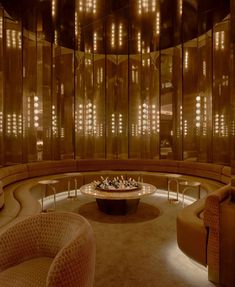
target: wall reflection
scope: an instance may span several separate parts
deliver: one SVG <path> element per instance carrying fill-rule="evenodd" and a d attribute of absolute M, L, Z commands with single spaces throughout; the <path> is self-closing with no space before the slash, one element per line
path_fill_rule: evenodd
<path fill-rule="evenodd" d="M 212 18 L 211 11 L 201 13 L 198 7 L 188 10 L 186 1 L 179 0 L 174 3 L 174 9 L 169 9 L 170 1 L 138 1 L 132 0 L 123 5 L 102 1 L 77 1 L 69 8 L 58 0 L 47 3 L 31 13 L 25 13 L 23 22 L 8 17 L 4 8 L 0 9 L 0 160 L 2 165 L 50 159 L 79 158 L 152 158 L 186 160 L 206 162 L 230 163 L 230 138 L 235 130 L 228 127 L 235 121 L 231 110 L 230 83 L 230 17 L 215 22 L 212 27 L 197 24 Z M 60 9 L 69 14 L 71 22 L 67 23 L 57 14 Z M 50 22 L 43 14 L 50 7 Z M 51 24 L 50 33 L 46 27 Z M 129 17 L 136 23 L 128 21 Z M 69 33 L 64 32 L 69 27 Z M 71 35 L 72 43 L 68 40 Z"/>

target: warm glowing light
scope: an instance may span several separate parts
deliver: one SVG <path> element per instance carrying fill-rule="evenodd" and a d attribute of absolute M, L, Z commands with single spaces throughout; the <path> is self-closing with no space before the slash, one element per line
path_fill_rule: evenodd
<path fill-rule="evenodd" d="M 183 11 L 183 0 L 179 0 L 179 14 L 182 15 Z"/>
<path fill-rule="evenodd" d="M 138 0 L 138 14 L 141 15 L 142 13 L 142 0 Z"/>
<path fill-rule="evenodd" d="M 111 118 L 111 133 L 114 135 L 118 134 L 122 134 L 123 132 L 123 115 L 120 113 L 112 113 Z"/>
<path fill-rule="evenodd" d="M 206 62 L 207 61 L 203 60 L 203 68 L 202 66 L 203 70 L 203 76 L 207 77 L 206 76 Z"/>
<path fill-rule="evenodd" d="M 94 32 L 93 37 L 93 49 L 95 53 L 97 50 L 97 34 L 98 33 Z"/>
<path fill-rule="evenodd" d="M 54 136 L 58 135 L 58 131 L 57 120 L 56 109 L 55 105 L 52 105 L 52 132 Z"/>
<path fill-rule="evenodd" d="M 114 49 L 115 43 L 115 25 L 116 24 L 112 23 L 111 28 L 111 45 Z"/>
<path fill-rule="evenodd" d="M 185 69 L 188 69 L 189 55 L 189 53 L 187 49 L 185 52 L 184 65 Z"/>
<path fill-rule="evenodd" d="M 52 4 L 50 5 L 52 5 L 51 10 L 52 13 L 52 17 L 55 17 L 56 11 L 56 0 L 52 0 Z"/>
<path fill-rule="evenodd" d="M 225 38 L 224 40 L 225 35 L 224 31 L 221 31 L 220 38 L 221 51 L 222 50 L 224 50 L 224 42 Z"/>
<path fill-rule="evenodd" d="M 79 3 L 79 11 L 82 12 L 90 13 L 95 14 L 97 13 L 97 0 L 80 0 Z"/>
<path fill-rule="evenodd" d="M 6 40 L 7 48 L 11 48 L 11 47 L 15 49 L 16 48 L 17 48 L 21 49 L 22 47 L 21 32 L 15 31 L 17 30 L 11 30 L 7 29 L 6 32 Z"/>
<path fill-rule="evenodd" d="M 119 46 L 122 46 L 123 42 L 123 25 L 121 22 L 119 25 Z"/>
<path fill-rule="evenodd" d="M 187 120 L 184 120 L 184 136 L 187 136 L 188 134 L 188 124 Z"/>
<path fill-rule="evenodd" d="M 225 48 L 225 32 L 223 31 L 217 31 L 217 33 L 216 31 L 214 35 L 215 43 L 215 49 L 218 50 L 224 50 Z"/>
<path fill-rule="evenodd" d="M 138 120 L 137 129 L 136 129 L 134 124 L 132 127 L 132 134 L 134 135 L 143 135 L 153 133 L 159 133 L 160 131 L 160 115 L 159 110 L 156 109 L 156 105 L 154 104 L 149 106 L 145 101 L 142 105 L 139 105 L 138 110 Z M 137 130 L 137 134 L 134 132 Z"/>
<path fill-rule="evenodd" d="M 3 17 L 0 17 L 0 38 L 3 38 Z"/>
<path fill-rule="evenodd" d="M 156 34 L 159 35 L 160 33 L 160 12 L 157 12 L 156 15 Z"/>
<path fill-rule="evenodd" d="M 99 67 L 97 70 L 97 83 L 100 84 L 103 82 L 103 73 L 104 75 L 103 71 L 103 67 Z"/>
<path fill-rule="evenodd" d="M 137 37 L 137 51 L 140 52 L 141 52 L 141 32 L 138 32 Z"/>

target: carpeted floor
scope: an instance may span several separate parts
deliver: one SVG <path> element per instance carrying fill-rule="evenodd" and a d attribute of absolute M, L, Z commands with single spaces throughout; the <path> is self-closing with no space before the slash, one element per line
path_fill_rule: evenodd
<path fill-rule="evenodd" d="M 159 192 L 154 195 L 141 199 L 138 209 L 136 213 L 123 216 L 109 215 L 103 213 L 98 210 L 96 203 L 93 199 L 80 194 L 77 200 L 68 200 L 66 193 L 60 194 L 57 198 L 57 210 L 63 210 L 76 212 L 87 218 L 91 224 L 95 233 L 97 250 L 96 259 L 96 270 L 94 287 L 161 287 L 176 286 L 181 287 L 191 286 L 200 287 L 215 286 L 207 280 L 207 270 L 194 262 L 187 257 L 178 249 L 176 239 L 176 220 L 177 212 L 182 208 L 182 204 L 170 204 L 167 199 L 165 192 Z"/>

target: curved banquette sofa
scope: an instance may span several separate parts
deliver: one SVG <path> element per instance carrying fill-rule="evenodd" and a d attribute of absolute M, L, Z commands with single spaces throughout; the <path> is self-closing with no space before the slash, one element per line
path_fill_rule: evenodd
<path fill-rule="evenodd" d="M 59 192 L 67 189 L 67 180 L 66 173 L 78 172 L 77 179 L 78 187 L 102 176 L 108 176 L 123 175 L 127 177 L 137 178 L 141 177 L 144 181 L 155 185 L 161 189 L 167 189 L 169 178 L 174 174 L 180 174 L 184 180 L 196 180 L 201 182 L 202 188 L 207 194 L 207 196 L 182 209 L 177 216 L 177 240 L 179 248 L 188 256 L 205 266 L 208 266 L 208 274 L 209 280 L 218 283 L 220 270 L 219 263 L 219 218 L 220 204 L 231 195 L 231 176 L 230 167 L 216 164 L 192 162 L 188 161 L 162 160 L 106 160 L 92 159 L 90 160 L 71 160 L 49 161 L 35 162 L 0 168 L 0 179 L 2 186 L 0 197 L 0 227 L 5 226 L 13 219 L 38 213 L 42 210 L 39 201 L 32 197 L 30 190 L 38 185 L 38 181 L 45 178 L 54 178 L 59 179 L 59 183 L 55 190 Z M 177 187 L 170 187 L 174 189 Z"/>

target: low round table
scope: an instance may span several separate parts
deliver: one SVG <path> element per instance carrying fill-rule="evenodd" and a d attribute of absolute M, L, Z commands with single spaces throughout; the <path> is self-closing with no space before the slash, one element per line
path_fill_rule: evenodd
<path fill-rule="evenodd" d="M 124 215 L 128 213 L 132 213 L 136 211 L 137 207 L 138 207 L 139 201 L 142 197 L 152 194 L 156 191 L 156 187 L 150 184 L 146 183 L 141 183 L 139 188 L 135 190 L 128 191 L 110 190 L 109 191 L 101 190 L 95 188 L 93 183 L 88 184 L 84 185 L 80 188 L 81 193 L 85 195 L 91 196 L 96 199 L 97 204 L 100 210 L 108 214 L 117 215 Z"/>

